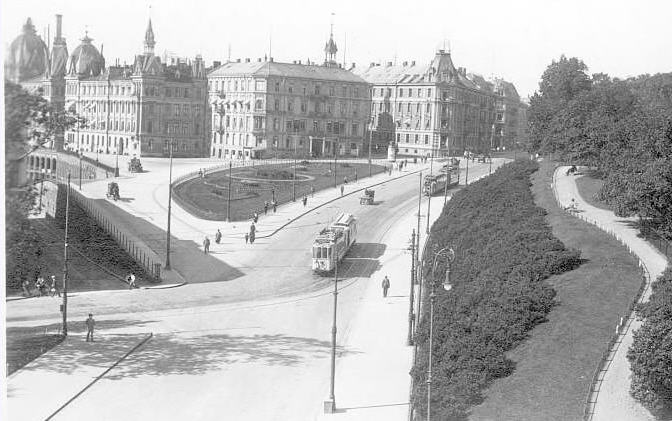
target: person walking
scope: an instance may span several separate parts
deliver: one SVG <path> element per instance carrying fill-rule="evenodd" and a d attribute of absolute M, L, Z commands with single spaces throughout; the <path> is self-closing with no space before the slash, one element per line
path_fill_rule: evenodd
<path fill-rule="evenodd" d="M 310 189 L 311 191 L 311 198 L 314 197 L 315 189 L 313 185 L 312 184 Z"/>
<path fill-rule="evenodd" d="M 95 319 L 94 321 L 92 313 L 89 313 L 89 315 L 85 322 L 87 329 L 86 343 L 87 342 L 94 342 L 94 336 L 93 338 L 94 333 Z"/>
<path fill-rule="evenodd" d="M 305 206 L 306 208 L 307 202 L 307 196 L 304 196 L 302 200 L 304 208 Z"/>
<path fill-rule="evenodd" d="M 128 280 L 129 285 L 129 289 L 133 289 L 136 288 L 136 278 L 134 274 L 132 273 L 130 273 L 127 278 Z"/>
<path fill-rule="evenodd" d="M 44 292 L 45 281 L 43 277 L 39 276 L 36 280 L 35 285 L 36 291 L 37 289 L 38 296 L 42 296 Z"/>
<path fill-rule="evenodd" d="M 255 240 L 256 236 L 255 231 L 252 230 L 249 234 L 249 240 L 250 244 L 253 244 Z"/>
<path fill-rule="evenodd" d="M 343 183 L 345 184 L 349 183 L 348 182 L 347 176 L 344 176 Z"/>
<path fill-rule="evenodd" d="M 344 185 L 342 185 L 341 184 L 340 189 L 341 196 L 343 196 L 344 192 Z"/>
<path fill-rule="evenodd" d="M 264 204 L 264 214 L 267 215 L 268 210 L 269 206 L 269 202 L 267 201 L 265 201 Z"/>
<path fill-rule="evenodd" d="M 250 234 L 246 232 L 244 236 L 245 242 L 247 245 L 250 237 Z"/>
<path fill-rule="evenodd" d="M 55 275 L 51 275 L 51 280 L 50 291 L 52 298 L 54 295 L 58 295 L 59 299 L 61 296 L 60 291 L 57 286 L 56 283 L 56 277 Z"/>
<path fill-rule="evenodd" d="M 218 244 L 220 244 L 222 236 L 220 229 L 217 229 L 217 231 L 215 235 L 215 242 Z"/>
<path fill-rule="evenodd" d="M 255 211 L 253 214 L 253 222 L 256 223 L 257 223 L 258 219 L 258 213 Z"/>
<path fill-rule="evenodd" d="M 29 297 L 31 296 L 30 289 L 30 284 L 28 280 L 26 279 L 23 280 L 22 285 L 23 294 L 25 297 Z"/>
<path fill-rule="evenodd" d="M 210 239 L 206 236 L 203 241 L 204 253 L 207 254 L 209 253 Z"/>
<path fill-rule="evenodd" d="M 275 214 L 277 211 L 277 203 L 274 199 L 272 203 L 273 211 Z"/>
<path fill-rule="evenodd" d="M 383 291 L 383 297 L 387 297 L 388 291 L 390 287 L 390 282 L 387 276 L 387 274 L 383 279 L 381 284 Z"/>

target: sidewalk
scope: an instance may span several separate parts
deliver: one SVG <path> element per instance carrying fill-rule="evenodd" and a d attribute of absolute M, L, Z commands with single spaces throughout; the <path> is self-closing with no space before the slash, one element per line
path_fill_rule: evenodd
<path fill-rule="evenodd" d="M 567 167 L 558 167 L 554 174 L 553 181 L 558 201 L 563 208 L 569 206 L 572 199 L 576 200 L 577 210 L 574 214 L 578 217 L 597 226 L 615 237 L 630 249 L 632 253 L 636 254 L 649 271 L 652 283 L 656 280 L 667 266 L 667 259 L 644 239 L 640 237 L 637 229 L 630 225 L 636 221 L 634 217 L 628 218 L 617 217 L 612 211 L 597 208 L 589 204 L 580 196 L 575 180 L 577 176 L 566 175 Z M 641 321 L 634 319 L 625 334 L 603 379 L 594 409 L 593 420 L 606 420 L 651 421 L 655 419 L 645 408 L 630 395 L 630 365 L 626 358 L 626 354 L 633 341 L 632 334 L 642 325 Z M 642 301 L 647 301 L 650 294 L 650 288 L 646 288 L 642 296 Z"/>

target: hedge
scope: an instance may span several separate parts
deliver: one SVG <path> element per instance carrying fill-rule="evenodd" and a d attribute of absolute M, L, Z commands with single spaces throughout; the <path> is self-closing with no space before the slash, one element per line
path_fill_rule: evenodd
<path fill-rule="evenodd" d="M 534 326 L 545 321 L 554 304 L 555 291 L 545 280 L 550 276 L 574 269 L 580 264 L 579 251 L 566 249 L 563 243 L 554 237 L 545 219 L 545 211 L 535 205 L 531 191 L 530 175 L 538 169 L 536 162 L 520 160 L 503 166 L 490 176 L 472 184 L 455 194 L 433 226 L 424 259 L 424 301 L 427 305 L 432 276 L 431 270 L 435 251 L 447 246 L 454 248 L 456 256 L 451 266 L 451 291 L 446 291 L 437 284 L 435 301 L 432 388 L 432 417 L 441 420 L 466 418 L 470 407 L 483 401 L 483 392 L 493 380 L 511 374 L 516 365 L 504 354 L 525 339 Z M 426 413 L 426 381 L 428 356 L 429 306 L 424 305 L 416 339 L 418 347 L 417 357 L 411 373 L 414 381 L 412 399 L 417 415 L 424 417 Z M 435 277 L 440 284 L 444 276 L 447 262 L 439 257 Z"/>

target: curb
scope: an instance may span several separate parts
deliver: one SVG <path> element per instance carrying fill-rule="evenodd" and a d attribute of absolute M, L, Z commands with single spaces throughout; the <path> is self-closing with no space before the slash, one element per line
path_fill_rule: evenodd
<path fill-rule="evenodd" d="M 153 286 L 142 287 L 139 289 L 144 289 L 148 290 L 153 289 L 166 289 L 177 288 L 188 284 L 188 282 L 185 282 L 187 281 L 175 284 L 169 284 Z"/>
<path fill-rule="evenodd" d="M 282 225 L 274 230 L 269 234 L 263 236 L 259 236 L 256 238 L 268 238 L 274 235 L 278 232 L 284 228 L 297 220 L 313 211 L 344 197 L 360 192 L 368 188 L 380 185 L 390 181 L 395 180 L 418 173 L 425 170 L 416 170 L 396 177 L 391 177 L 383 181 L 365 186 L 356 190 L 353 190 L 342 196 L 337 196 L 336 198 L 330 199 L 321 204 L 310 209 L 290 219 Z"/>
<path fill-rule="evenodd" d="M 96 377 L 87 385 L 81 390 L 46 418 L 45 421 L 49 421 L 63 409 L 84 393 L 87 390 L 125 359 L 138 349 L 140 346 L 144 345 L 147 341 L 153 337 L 153 333 L 150 332 L 149 334 L 124 355 L 102 373 Z"/>

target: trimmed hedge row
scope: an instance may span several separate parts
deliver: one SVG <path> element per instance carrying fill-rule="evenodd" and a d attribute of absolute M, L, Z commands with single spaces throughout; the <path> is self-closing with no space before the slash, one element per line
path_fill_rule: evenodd
<path fill-rule="evenodd" d="M 652 285 L 652 294 L 647 302 L 639 305 L 637 309 L 637 316 L 645 320 L 641 327 L 633 335 L 633 343 L 628 351 L 627 357 L 631 364 L 632 375 L 631 394 L 656 414 L 672 413 L 672 269 L 668 268 Z"/>
<path fill-rule="evenodd" d="M 471 406 L 483 402 L 482 392 L 494 379 L 510 375 L 516 366 L 504 354 L 527 337 L 529 331 L 536 325 L 543 322 L 554 304 L 555 290 L 544 280 L 550 276 L 574 269 L 581 263 L 579 251 L 567 249 L 552 233 L 545 220 L 545 211 L 535 205 L 531 191 L 530 175 L 538 169 L 536 162 L 520 160 L 503 166 L 492 175 L 472 184 L 455 194 L 433 226 L 424 261 L 426 287 L 431 285 L 434 251 L 450 245 L 457 255 L 451 266 L 451 281 L 453 288 L 448 292 L 436 284 L 432 386 L 432 414 L 435 419 L 465 419 Z M 412 373 L 414 384 L 412 399 L 418 415 L 426 414 L 426 385 L 429 333 L 429 306 L 425 304 L 416 339 L 419 349 Z M 436 272 L 437 284 L 443 280 L 447 263 L 439 257 Z M 426 304 L 431 288 L 425 287 L 423 300 Z"/>

